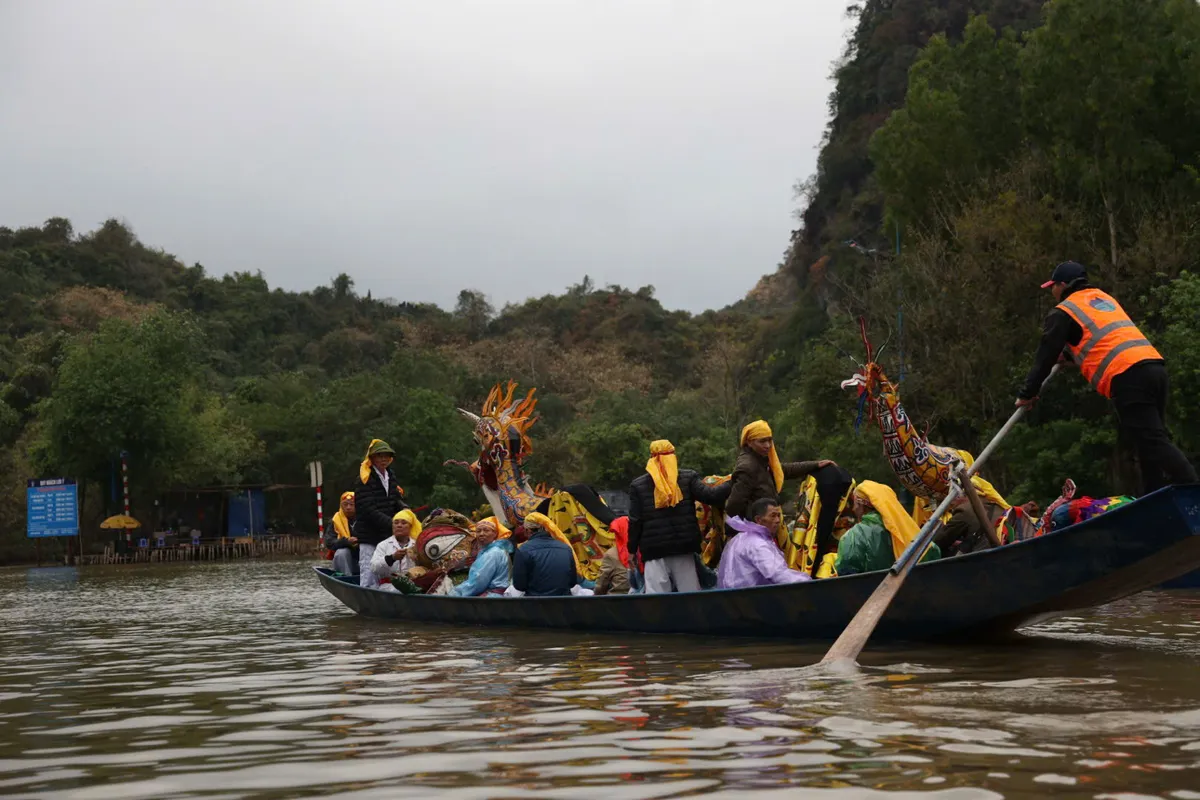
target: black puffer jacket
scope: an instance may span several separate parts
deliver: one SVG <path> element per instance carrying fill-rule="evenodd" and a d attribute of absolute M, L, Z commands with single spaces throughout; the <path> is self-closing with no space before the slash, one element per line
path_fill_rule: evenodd
<path fill-rule="evenodd" d="M 630 553 L 640 552 L 644 561 L 701 552 L 701 534 L 696 517 L 695 501 L 721 507 L 731 491 L 732 484 L 728 482 L 718 487 L 708 487 L 694 470 L 680 469 L 677 483 L 682 493 L 682 501 L 671 508 L 656 508 L 654 502 L 654 484 L 648 473 L 638 477 L 630 485 L 630 501 L 628 545 Z"/>
<path fill-rule="evenodd" d="M 392 534 L 392 519 L 395 514 L 408 507 L 399 492 L 399 486 L 392 471 L 388 469 L 389 483 L 386 491 L 377 472 L 372 467 L 367 483 L 359 485 L 355 491 L 355 519 L 354 534 L 361 544 L 376 545 Z"/>

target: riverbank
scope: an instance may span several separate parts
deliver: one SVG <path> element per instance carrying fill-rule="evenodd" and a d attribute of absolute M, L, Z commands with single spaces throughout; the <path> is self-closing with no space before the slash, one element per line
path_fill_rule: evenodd
<path fill-rule="evenodd" d="M 88 566 L 130 564 L 158 564 L 192 562 L 217 562 L 246 559 L 303 557 L 317 559 L 323 555 L 313 536 L 297 536 L 283 535 L 270 537 L 203 541 L 196 546 L 189 543 L 160 547 L 144 547 L 118 551 L 114 546 L 106 546 L 101 553 L 86 553 L 81 556 L 69 554 L 40 560 L 30 559 L 2 565 L 8 567 L 52 566 L 59 564 Z"/>

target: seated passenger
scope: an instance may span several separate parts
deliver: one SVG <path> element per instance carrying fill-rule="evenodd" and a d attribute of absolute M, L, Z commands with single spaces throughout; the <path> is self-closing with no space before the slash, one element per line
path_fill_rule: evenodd
<path fill-rule="evenodd" d="M 894 491 L 888 486 L 871 481 L 863 481 L 856 487 L 854 495 L 854 511 L 860 521 L 844 534 L 839 542 L 835 570 L 839 576 L 889 569 L 919 532 L 918 526 L 904 509 Z M 934 560 L 941 556 L 937 544 L 931 544 L 920 561 Z"/>
<path fill-rule="evenodd" d="M 512 531 L 501 523 L 493 516 L 480 521 L 475 527 L 476 544 L 483 546 L 470 569 L 466 580 L 454 587 L 448 594 L 457 597 L 491 596 L 502 596 L 510 584 L 511 560 L 514 549 L 511 539 Z"/>
<path fill-rule="evenodd" d="M 521 593 L 531 596 L 569 596 L 577 582 L 578 566 L 574 550 L 564 535 L 549 518 L 535 511 L 524 518 L 524 527 L 530 538 L 516 550 L 513 558 L 512 577 L 512 588 Z"/>
<path fill-rule="evenodd" d="M 740 533 L 727 541 L 718 568 L 718 588 L 731 589 L 808 581 L 812 578 L 804 572 L 789 568 L 785 559 L 776 542 L 776 534 L 782 522 L 782 509 L 776 500 L 766 497 L 755 500 L 750 509 L 755 522 L 748 522 L 736 516 L 727 519 L 727 525 Z"/>
<path fill-rule="evenodd" d="M 375 578 L 381 584 L 377 587 L 386 591 L 398 591 L 391 585 L 391 579 L 416 566 L 410 550 L 415 538 L 422 531 L 422 524 L 411 510 L 406 508 L 395 514 L 392 521 L 393 535 L 385 539 L 377 545 L 372 555 L 370 567 Z"/>
<path fill-rule="evenodd" d="M 943 557 L 989 549 L 991 545 L 984 524 L 995 530 L 996 523 L 1008 510 L 988 498 L 982 497 L 980 499 L 989 518 L 985 523 L 981 523 L 966 495 L 959 495 L 952 505 L 949 519 L 935 536 L 934 541 L 937 545 Z"/>
<path fill-rule="evenodd" d="M 359 562 L 358 539 L 352 534 L 355 516 L 354 491 L 348 491 L 341 494 L 339 510 L 333 515 L 326 530 L 323 543 L 333 564 L 334 571 L 344 575 L 359 575 Z"/>
<path fill-rule="evenodd" d="M 626 594 L 630 592 L 630 556 L 628 548 L 628 536 L 629 518 L 624 516 L 615 519 L 609 526 L 609 531 L 614 535 L 614 545 L 607 550 L 602 559 L 600 573 L 595 581 L 594 595 L 617 594 Z"/>

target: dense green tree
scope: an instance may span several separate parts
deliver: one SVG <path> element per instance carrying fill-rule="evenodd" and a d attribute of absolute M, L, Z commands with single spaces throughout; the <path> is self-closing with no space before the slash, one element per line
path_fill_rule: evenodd
<path fill-rule="evenodd" d="M 105 481 L 113 461 L 122 451 L 129 452 L 131 468 L 139 484 L 153 490 L 237 479 L 239 470 L 256 447 L 252 433 L 229 414 L 223 402 L 204 388 L 197 376 L 202 368 L 202 334 L 193 319 L 161 311 L 134 322 L 113 319 L 103 323 L 97 334 L 73 342 L 67 349 L 51 395 L 39 404 L 35 463 L 46 474 L 69 475 L 81 480 Z"/>

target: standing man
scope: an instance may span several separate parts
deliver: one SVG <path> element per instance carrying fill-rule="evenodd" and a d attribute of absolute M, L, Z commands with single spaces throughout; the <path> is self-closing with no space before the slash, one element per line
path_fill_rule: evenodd
<path fill-rule="evenodd" d="M 696 514 L 696 501 L 719 507 L 725 502 L 732 487 L 732 483 L 710 488 L 694 470 L 679 470 L 673 444 L 666 439 L 652 442 L 645 473 L 631 482 L 628 530 L 628 553 L 634 557 L 639 551 L 645 566 L 645 593 L 668 593 L 672 590 L 686 593 L 701 589 L 694 559 L 701 549 L 701 535 Z"/>
<path fill-rule="evenodd" d="M 772 430 L 766 421 L 758 420 L 744 426 L 740 439 L 742 450 L 737 459 L 731 480 L 732 488 L 726 507 L 727 516 L 747 516 L 754 502 L 764 497 L 778 502 L 785 478 L 802 478 L 812 474 L 819 468 L 834 465 L 833 461 L 827 460 L 781 463 L 775 448 Z"/>
<path fill-rule="evenodd" d="M 396 513 L 408 508 L 391 467 L 394 457 L 394 451 L 384 440 L 372 439 L 359 471 L 360 484 L 354 492 L 354 504 L 356 513 L 355 536 L 358 540 L 360 572 L 360 586 L 367 588 L 380 588 L 379 578 L 371 568 L 371 562 L 376 546 L 391 536 L 393 532 L 392 522 Z"/>
<path fill-rule="evenodd" d="M 1169 384 L 1163 358 L 1144 336 L 1113 297 L 1089 285 L 1085 266 L 1070 261 L 1059 264 L 1042 288 L 1050 288 L 1058 304 L 1045 318 L 1044 331 L 1032 368 L 1015 404 L 1027 408 L 1035 404 L 1041 385 L 1064 350 L 1093 388 L 1114 404 L 1121 433 L 1135 444 L 1141 468 L 1143 495 L 1169 484 L 1196 483 L 1198 474 L 1181 451 L 1172 444 L 1164 419 Z"/>

